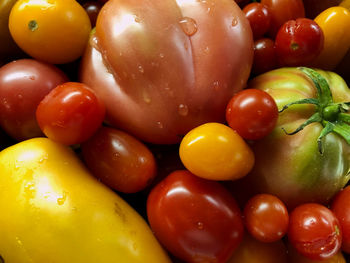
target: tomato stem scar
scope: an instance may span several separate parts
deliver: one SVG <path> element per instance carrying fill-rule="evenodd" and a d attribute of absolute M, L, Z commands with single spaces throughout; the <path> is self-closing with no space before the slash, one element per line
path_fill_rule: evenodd
<path fill-rule="evenodd" d="M 28 27 L 31 31 L 34 31 L 38 29 L 38 25 L 36 21 L 35 20 L 31 20 L 30 22 L 29 20 Z"/>

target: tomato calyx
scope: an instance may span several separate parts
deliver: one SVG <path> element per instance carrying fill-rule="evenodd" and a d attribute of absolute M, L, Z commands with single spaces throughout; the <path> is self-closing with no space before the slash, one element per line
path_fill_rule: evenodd
<path fill-rule="evenodd" d="M 287 104 L 278 112 L 282 112 L 291 106 L 297 104 L 314 104 L 316 107 L 316 111 L 310 118 L 300 125 L 297 129 L 292 132 L 288 132 L 283 128 L 282 128 L 285 133 L 289 135 L 293 135 L 302 130 L 308 125 L 315 122 L 318 122 L 322 124 L 323 128 L 317 140 L 319 153 L 322 155 L 324 150 L 323 148 L 322 139 L 329 133 L 333 132 L 341 136 L 350 145 L 350 117 L 347 113 L 350 108 L 350 102 L 346 102 L 334 103 L 331 91 L 326 79 L 316 71 L 310 68 L 304 67 L 298 67 L 302 72 L 312 80 L 316 88 L 317 98 L 309 98 L 298 100 Z"/>
<path fill-rule="evenodd" d="M 37 20 L 31 20 L 30 22 L 29 20 L 28 27 L 29 29 L 34 32 L 34 31 L 38 29 L 38 25 L 36 21 Z"/>

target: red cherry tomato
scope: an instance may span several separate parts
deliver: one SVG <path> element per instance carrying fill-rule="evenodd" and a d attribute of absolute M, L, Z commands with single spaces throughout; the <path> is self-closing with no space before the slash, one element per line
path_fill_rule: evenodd
<path fill-rule="evenodd" d="M 267 7 L 260 3 L 255 2 L 247 5 L 243 8 L 243 12 L 245 13 L 246 17 L 249 21 L 251 26 L 254 38 L 255 39 L 257 39 L 263 36 L 268 30 L 270 26 L 271 18 L 270 12 L 269 11 Z"/>
<path fill-rule="evenodd" d="M 147 200 L 147 214 L 150 225 L 154 233 L 158 239 L 165 248 L 177 257 L 189 263 L 196 262 L 226 262 L 242 240 L 243 236 L 243 224 L 240 210 L 234 198 L 222 185 L 215 181 L 206 180 L 196 176 L 185 170 L 174 171 L 152 189 Z"/>
<path fill-rule="evenodd" d="M 104 104 L 100 101 L 93 91 L 88 88 L 85 84 L 74 82 L 68 82 L 55 87 L 40 103 L 36 112 L 36 118 L 41 129 L 46 136 L 51 139 L 67 145 L 78 144 L 88 139 L 100 126 L 104 118 L 105 112 Z"/>
<path fill-rule="evenodd" d="M 349 207 L 350 201 L 350 186 L 347 186 L 341 191 L 337 194 L 333 200 L 331 205 L 331 209 L 334 213 L 338 219 L 342 229 L 343 238 L 342 243 L 342 250 L 347 253 L 350 253 L 350 211 Z"/>
<path fill-rule="evenodd" d="M 340 250 L 342 241 L 342 235 L 340 225 L 338 220 L 332 211 L 323 205 L 315 203 L 306 203 L 295 208 L 290 214 L 290 221 L 288 233 L 288 239 L 297 251 L 304 256 L 314 260 L 325 260 L 335 255 Z"/>
<path fill-rule="evenodd" d="M 97 178 L 101 179 L 102 182 L 113 189 L 126 193 L 134 193 L 142 190 L 152 182 L 156 174 L 156 164 L 154 156 L 151 152 L 142 142 L 122 131 L 107 127 L 101 127 L 93 136 L 81 145 L 83 158 L 87 166 Z"/>
<path fill-rule="evenodd" d="M 305 17 L 305 10 L 303 0 L 261 0 L 261 4 L 264 4 L 269 9 L 271 16 L 271 22 L 269 32 L 270 37 L 274 38 L 276 35 L 279 29 L 286 21 L 299 18 Z"/>
<path fill-rule="evenodd" d="M 247 229 L 252 236 L 259 240 L 263 242 L 272 242 L 280 240 L 287 232 L 288 228 L 289 218 L 288 211 L 286 207 L 282 201 L 277 197 L 273 195 L 267 194 L 258 194 L 249 199 L 244 208 L 244 222 Z"/>
<path fill-rule="evenodd" d="M 275 45 L 273 40 L 269 38 L 263 38 L 256 40 L 254 43 L 254 57 L 252 69 L 252 73 L 255 75 L 258 75 L 274 69 L 278 67 L 278 62 L 275 50 Z"/>
<path fill-rule="evenodd" d="M 291 20 L 287 21 L 279 30 L 276 37 L 275 42 L 275 47 L 277 56 L 281 66 L 306 66 L 311 62 L 321 53 L 324 43 L 324 37 L 323 32 L 319 25 L 314 21 L 310 19 L 306 18 L 299 18 L 301 19 Z"/>
<path fill-rule="evenodd" d="M 227 106 L 226 113 L 226 119 L 229 125 L 232 129 L 236 130 L 239 135 L 244 138 L 254 140 L 260 139 L 270 133 L 275 126 L 278 118 L 278 109 L 275 101 L 269 94 L 261 90 L 253 89 L 246 89 L 239 92 L 231 98 Z"/>

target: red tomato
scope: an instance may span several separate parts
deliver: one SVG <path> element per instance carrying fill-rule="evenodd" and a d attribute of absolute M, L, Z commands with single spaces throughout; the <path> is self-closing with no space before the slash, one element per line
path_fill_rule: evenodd
<path fill-rule="evenodd" d="M 275 50 L 275 44 L 273 40 L 269 38 L 263 38 L 256 40 L 254 43 L 254 59 L 252 68 L 252 72 L 254 75 L 258 75 L 274 69 L 278 67 L 278 63 L 277 56 Z"/>
<path fill-rule="evenodd" d="M 277 197 L 273 195 L 267 194 L 259 194 L 252 197 L 246 204 L 244 208 L 244 222 L 247 229 L 252 236 L 257 239 L 263 242 L 272 242 L 280 240 L 287 232 L 288 228 L 289 218 L 288 211 L 286 207 L 282 201 Z"/>
<path fill-rule="evenodd" d="M 110 0 L 102 7 L 96 26 L 96 32 L 92 34 L 82 61 L 81 81 L 95 90 L 105 102 L 107 122 L 112 126 L 120 128 L 144 141 L 162 144 L 179 143 L 184 135 L 193 128 L 208 122 L 225 122 L 225 106 L 233 94 L 244 87 L 249 76 L 253 59 L 253 38 L 249 23 L 239 6 L 232 0 L 181 1 L 171 0 L 152 1 L 126 0 Z"/>
<path fill-rule="evenodd" d="M 269 11 L 267 7 L 264 5 L 260 3 L 255 2 L 247 5 L 243 8 L 243 12 L 245 13 L 246 17 L 249 21 L 252 29 L 254 39 L 257 39 L 263 36 L 269 29 L 271 20 L 271 16 Z"/>
<path fill-rule="evenodd" d="M 221 185 L 218 182 L 206 180 L 198 177 L 185 170 L 174 171 L 152 189 L 147 200 L 147 213 L 149 222 L 151 227 L 159 241 L 173 254 L 189 263 L 196 262 L 226 262 L 242 240 L 244 229 L 240 210 L 231 194 Z"/>
<path fill-rule="evenodd" d="M 307 203 L 298 206 L 290 213 L 290 223 L 288 233 L 288 239 L 297 251 L 304 256 L 314 260 L 321 260 L 330 258 L 340 251 L 342 240 L 342 235 L 340 225 L 338 220 L 332 211 L 323 205 L 315 203 Z"/>
<path fill-rule="evenodd" d="M 271 132 L 275 126 L 278 118 L 278 109 L 275 101 L 269 94 L 263 91 L 255 89 L 246 89 L 239 92 L 232 97 L 227 106 L 226 115 L 226 119 L 229 125 L 232 129 L 236 130 L 239 135 L 246 139 L 256 140 L 262 138 Z"/>
<path fill-rule="evenodd" d="M 38 125 L 35 115 L 36 108 L 42 99 L 53 89 L 58 85 L 68 81 L 67 76 L 55 66 L 42 62 L 31 59 L 23 59 L 11 62 L 1 67 L 0 72 L 0 125 L 5 132 L 15 139 L 19 141 L 43 135 Z"/>
<path fill-rule="evenodd" d="M 72 82 L 68 82 L 58 86 L 49 93 L 40 103 L 36 112 L 36 118 L 41 129 L 47 137 L 53 140 L 67 145 L 78 144 L 88 139 L 101 126 L 105 113 L 105 109 L 103 104 L 95 94 L 95 92 L 91 90 L 85 85 L 81 83 Z"/>
<path fill-rule="evenodd" d="M 143 189 L 152 182 L 156 174 L 156 164 L 154 156 L 151 152 L 142 142 L 122 131 L 106 127 L 101 127 L 93 136 L 81 145 L 83 158 L 87 166 L 95 176 L 108 186 L 118 191 L 126 193 L 134 193 Z"/>
<path fill-rule="evenodd" d="M 305 10 L 303 0 L 261 0 L 261 4 L 263 4 L 267 6 L 270 12 L 271 16 L 271 21 L 269 33 L 272 38 L 275 37 L 279 29 L 286 21 L 299 18 L 305 17 Z"/>
<path fill-rule="evenodd" d="M 92 27 L 95 27 L 96 23 L 97 17 L 103 5 L 102 3 L 96 0 L 92 1 L 88 1 L 82 4 L 83 7 L 87 13 L 89 17 L 91 24 Z"/>
<path fill-rule="evenodd" d="M 279 30 L 276 37 L 275 42 L 275 47 L 279 62 L 281 66 L 306 66 L 316 58 L 321 52 L 323 48 L 324 44 L 324 35 L 322 30 L 318 24 L 314 21 L 310 19 L 306 18 L 301 18 L 294 20 L 290 20 L 283 24 L 283 25 Z"/>
<path fill-rule="evenodd" d="M 350 253 L 350 211 L 349 207 L 350 201 L 350 186 L 347 186 L 337 194 L 333 200 L 331 205 L 331 209 L 339 220 L 342 230 L 343 237 L 342 244 L 342 248 L 344 252 L 349 253 Z"/>

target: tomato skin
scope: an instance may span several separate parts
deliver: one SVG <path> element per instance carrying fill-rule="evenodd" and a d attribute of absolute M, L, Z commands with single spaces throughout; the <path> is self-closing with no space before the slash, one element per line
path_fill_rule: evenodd
<path fill-rule="evenodd" d="M 256 193 L 269 193 L 277 196 L 285 203 L 288 208 L 292 208 L 299 204 L 307 202 L 316 202 L 327 204 L 336 193 L 346 185 L 349 179 L 348 174 L 350 166 L 348 159 L 350 148 L 346 141 L 334 134 L 328 134 L 324 139 L 324 150 L 323 155 L 320 154 L 317 145 L 317 139 L 323 127 L 320 123 L 310 124 L 301 131 L 293 135 L 287 135 L 282 128 L 289 132 L 293 131 L 316 111 L 313 105 L 303 104 L 290 107 L 279 115 L 277 124 L 272 132 L 261 140 L 256 141 L 251 145 L 255 158 L 255 164 L 252 170 L 243 180 Z M 298 68 L 281 68 L 260 75 L 248 82 L 248 88 L 254 88 L 266 91 L 273 97 L 280 110 L 285 105 L 296 100 L 315 97 L 315 88 L 310 80 Z M 326 79 L 329 84 L 335 102 L 350 101 L 350 94 L 349 89 L 343 79 L 335 73 L 318 70 Z"/>
<path fill-rule="evenodd" d="M 247 5 L 242 9 L 250 23 L 252 30 L 254 39 L 258 39 L 262 37 L 268 30 L 270 26 L 271 18 L 271 17 L 270 13 L 267 7 L 260 3 L 254 2 L 256 3 L 251 3 Z"/>
<path fill-rule="evenodd" d="M 322 30 L 318 24 L 312 20 L 307 18 L 300 18 L 295 20 L 290 20 L 283 24 L 279 30 L 276 37 L 275 42 L 275 47 L 279 62 L 281 66 L 304 66 L 308 65 L 315 60 L 322 50 L 324 45 L 324 35 Z"/>
<path fill-rule="evenodd" d="M 168 144 L 179 143 L 184 135 L 190 130 L 206 122 L 224 122 L 226 105 L 233 94 L 243 88 L 249 76 L 253 58 L 253 38 L 249 23 L 239 6 L 233 0 L 183 1 L 168 0 L 140 2 L 136 0 L 110 0 L 103 7 L 97 20 L 96 33 L 92 35 L 83 59 L 80 81 L 95 89 L 106 104 L 107 120 L 110 126 L 121 128 L 144 141 L 159 144 Z M 115 28 L 125 29 L 116 33 Z"/>
<path fill-rule="evenodd" d="M 142 190 L 152 182 L 156 175 L 156 164 L 155 159 L 152 153 L 142 142 L 122 131 L 107 127 L 102 127 L 90 138 L 81 144 L 82 154 L 85 163 L 91 172 L 105 184 L 115 190 L 126 193 L 134 193 Z"/>
<path fill-rule="evenodd" d="M 254 43 L 254 59 L 252 69 L 252 75 L 256 76 L 258 75 L 277 68 L 279 66 L 275 49 L 275 45 L 274 40 L 273 40 L 269 38 L 263 38 L 256 40 Z"/>
<path fill-rule="evenodd" d="M 277 197 L 272 195 L 266 194 L 258 194 L 249 199 L 244 208 L 243 212 L 245 225 L 250 234 L 255 238 L 263 242 L 274 242 L 279 240 L 287 233 L 289 220 L 289 216 L 288 211 L 286 207 L 282 201 Z"/>
<path fill-rule="evenodd" d="M 350 187 L 348 186 L 347 186 L 336 195 L 332 201 L 331 208 L 331 209 L 339 220 L 342 230 L 343 235 L 342 244 L 342 250 L 346 253 L 350 253 L 350 212 L 348 208 L 348 207 L 350 200 Z"/>
<path fill-rule="evenodd" d="M 89 18 L 83 7 L 79 3 L 74 0 L 43 0 L 39 1 L 31 0 L 18 0 L 11 10 L 9 21 L 9 26 L 10 32 L 17 45 L 30 56 L 39 60 L 55 64 L 62 64 L 74 61 L 80 57 L 83 53 L 89 37 L 91 26 Z"/>
<path fill-rule="evenodd" d="M 186 168 L 194 174 L 205 179 L 216 180 L 234 180 L 243 177 L 252 169 L 254 162 L 254 156 L 249 146 L 236 131 L 223 124 L 217 123 L 206 123 L 195 128 L 185 135 L 180 145 L 179 154 L 182 162 Z"/>
<path fill-rule="evenodd" d="M 240 211 L 233 196 L 221 185 L 217 182 L 213 181 L 209 181 L 198 177 L 185 170 L 174 171 L 151 190 L 147 202 L 147 212 L 148 218 L 151 228 L 158 239 L 171 253 L 189 263 L 196 262 L 226 262 L 243 238 L 243 233 L 244 229 Z"/>
<path fill-rule="evenodd" d="M 51 139 L 67 145 L 71 145 L 80 143 L 86 140 L 93 135 L 102 124 L 105 114 L 105 109 L 104 105 L 91 89 L 84 84 L 75 82 L 66 82 L 53 89 L 39 104 L 36 111 L 36 117 L 39 125 L 44 134 Z"/>
<path fill-rule="evenodd" d="M 341 228 L 338 220 L 331 210 L 324 206 L 316 203 L 305 203 L 295 208 L 290 215 L 290 225 L 288 231 L 288 239 L 298 252 L 311 259 L 317 260 L 328 259 L 338 253 L 341 247 L 342 237 Z"/>
<path fill-rule="evenodd" d="M 271 23 L 269 33 L 270 37 L 274 38 L 276 35 L 279 29 L 286 21 L 305 17 L 305 10 L 303 0 L 261 0 L 261 4 L 263 4 L 267 6 L 271 14 Z"/>
<path fill-rule="evenodd" d="M 267 92 L 255 89 L 245 89 L 235 94 L 228 103 L 226 111 L 226 119 L 229 126 L 233 129 L 237 131 L 237 133 L 245 139 L 255 140 L 260 139 L 268 135 L 274 128 L 277 122 L 278 116 L 278 109 L 275 101 Z"/>
<path fill-rule="evenodd" d="M 31 59 L 22 59 L 8 63 L 0 68 L 0 124 L 3 130 L 17 141 L 20 141 L 35 137 L 44 136 L 38 125 L 35 115 L 36 109 L 42 99 L 53 89 L 58 85 L 68 81 L 67 76 L 55 66 L 42 62 Z"/>

